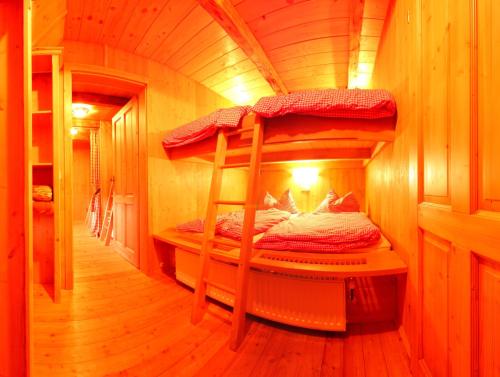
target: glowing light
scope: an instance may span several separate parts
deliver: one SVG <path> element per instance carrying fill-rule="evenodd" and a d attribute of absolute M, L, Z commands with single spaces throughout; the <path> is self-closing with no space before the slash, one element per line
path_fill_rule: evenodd
<path fill-rule="evenodd" d="M 349 88 L 360 88 L 364 89 L 365 88 L 369 88 L 371 83 L 371 73 L 359 73 L 349 81 Z"/>
<path fill-rule="evenodd" d="M 248 104 L 251 98 L 245 86 L 240 84 L 235 87 L 234 86 L 233 94 L 233 98 L 234 102 L 240 105 L 244 105 Z"/>
<path fill-rule="evenodd" d="M 70 129 L 70 133 L 72 136 L 76 136 L 78 133 L 79 132 L 77 127 L 73 127 Z"/>
<path fill-rule="evenodd" d="M 304 191 L 309 191 L 312 185 L 316 183 L 318 179 L 319 170 L 318 168 L 305 167 L 301 168 L 294 168 L 292 171 L 292 175 L 296 184 Z"/>
<path fill-rule="evenodd" d="M 72 113 L 75 118 L 83 118 L 87 116 L 91 110 L 91 106 L 86 104 L 79 103 L 76 103 L 72 104 Z"/>

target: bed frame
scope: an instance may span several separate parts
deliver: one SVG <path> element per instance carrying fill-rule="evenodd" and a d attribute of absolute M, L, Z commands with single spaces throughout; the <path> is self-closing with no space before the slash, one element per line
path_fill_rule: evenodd
<path fill-rule="evenodd" d="M 257 249 L 253 249 L 253 256 L 250 262 L 249 284 L 247 312 L 263 318 L 291 325 L 320 330 L 345 331 L 347 322 L 346 305 L 348 288 L 346 282 L 355 277 L 382 276 L 404 274 L 408 269 L 395 252 L 391 251 L 391 245 L 383 235 L 381 240 L 371 247 L 352 250 L 348 253 L 341 254 L 305 253 Z M 240 258 L 239 242 L 222 237 L 216 236 L 214 241 L 216 245 L 211 254 L 212 264 L 209 276 L 210 284 L 206 291 L 209 296 L 229 306 L 233 306 L 236 289 L 237 268 Z M 168 229 L 153 236 L 156 240 L 167 243 L 175 247 L 175 279 L 194 289 L 200 268 L 200 253 L 203 235 L 199 233 L 180 232 L 173 229 Z"/>
<path fill-rule="evenodd" d="M 232 349 L 238 348 L 245 335 L 245 314 L 249 313 L 286 324 L 321 330 L 346 331 L 346 280 L 355 277 L 397 275 L 406 273 L 407 267 L 395 252 L 391 251 L 389 242 L 384 237 L 376 246 L 343 254 L 322 254 L 287 252 L 253 249 L 253 235 L 260 167 L 261 163 L 299 160 L 344 158 L 369 160 L 380 150 L 384 143 L 394 140 L 395 117 L 373 120 L 336 119 L 297 115 L 264 119 L 252 113 L 244 117 L 240 128 L 235 131 L 219 130 L 216 137 L 193 144 L 171 149 L 168 153 L 171 159 L 197 157 L 214 162 L 204 235 L 188 234 L 167 230 L 153 237 L 175 247 L 176 279 L 196 289 L 192 320 L 196 324 L 203 317 L 206 295 L 234 307 L 230 345 Z M 238 205 L 246 207 L 241 242 L 215 237 L 215 225 L 218 205 Z M 250 168 L 246 199 L 242 201 L 227 201 L 220 198 L 222 171 L 229 168 L 246 167 Z"/>

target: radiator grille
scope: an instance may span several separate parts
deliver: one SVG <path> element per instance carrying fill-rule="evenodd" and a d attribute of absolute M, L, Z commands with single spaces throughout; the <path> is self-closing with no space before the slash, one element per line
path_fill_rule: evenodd
<path fill-rule="evenodd" d="M 270 254 L 265 253 L 261 255 L 262 258 L 274 261 L 285 262 L 299 263 L 317 265 L 362 265 L 367 264 L 366 258 L 362 257 L 348 257 L 340 259 L 321 258 L 317 258 L 297 256 L 284 256 L 282 255 Z"/>

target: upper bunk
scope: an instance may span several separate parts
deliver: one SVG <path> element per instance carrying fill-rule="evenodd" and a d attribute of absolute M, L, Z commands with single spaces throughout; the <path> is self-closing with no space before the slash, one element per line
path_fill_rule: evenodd
<path fill-rule="evenodd" d="M 224 129 L 231 137 L 228 144 L 227 163 L 236 163 L 248 160 L 251 149 L 252 133 L 253 125 L 257 122 L 262 122 L 264 126 L 264 144 L 262 150 L 262 163 L 271 162 L 318 159 L 354 159 L 369 160 L 378 152 L 385 143 L 394 141 L 397 113 L 395 101 L 390 93 L 384 90 L 350 89 L 329 89 L 298 92 L 292 94 L 261 98 L 254 106 L 243 106 L 219 110 L 195 121 L 170 131 L 163 141 L 163 146 L 172 160 L 194 157 L 212 161 L 215 155 L 216 139 L 215 135 L 219 129 Z"/>

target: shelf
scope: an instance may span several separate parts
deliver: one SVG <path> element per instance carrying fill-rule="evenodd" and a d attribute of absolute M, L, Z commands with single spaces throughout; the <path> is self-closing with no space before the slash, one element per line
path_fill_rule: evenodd
<path fill-rule="evenodd" d="M 46 162 L 38 162 L 36 163 L 32 163 L 33 168 L 52 168 L 53 164 L 54 163 Z"/>
<path fill-rule="evenodd" d="M 52 115 L 52 110 L 34 110 L 36 111 L 32 111 L 32 115 L 35 116 L 48 115 Z"/>

